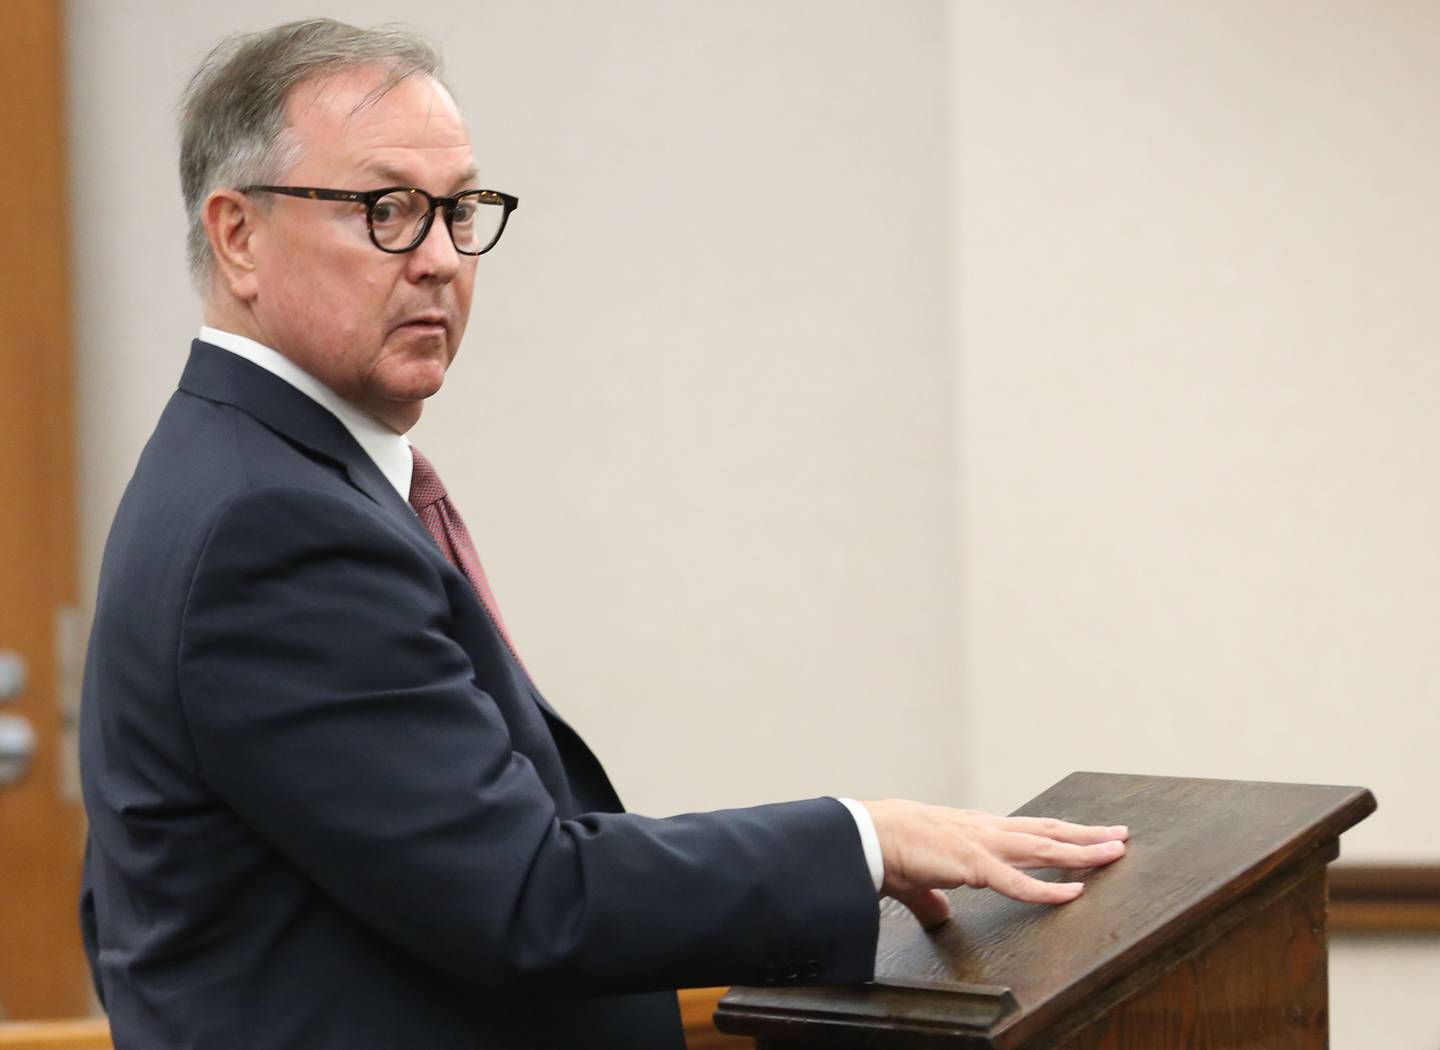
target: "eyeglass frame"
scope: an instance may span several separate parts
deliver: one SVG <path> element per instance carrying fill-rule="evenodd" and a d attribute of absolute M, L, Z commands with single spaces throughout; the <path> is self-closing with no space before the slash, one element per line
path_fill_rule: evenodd
<path fill-rule="evenodd" d="M 365 205 L 368 232 L 372 243 L 380 250 L 389 254 L 405 254 L 418 248 L 430 234 L 436 210 L 444 208 L 446 230 L 457 253 L 473 257 L 485 254 L 498 243 L 512 213 L 518 206 L 518 198 L 500 191 L 480 189 L 463 191 L 453 196 L 439 197 L 417 187 L 393 186 L 370 191 L 354 191 L 308 187 L 268 185 L 248 185 L 237 188 L 242 193 L 262 192 L 290 196 L 302 199 L 356 203 Z M 420 194 L 430 203 L 414 242 L 403 248 L 388 248 L 381 244 L 374 233 L 373 208 L 384 197 L 397 192 Z M 490 243 L 478 251 L 468 251 L 459 248 L 455 241 L 452 223 L 453 211 L 463 198 L 488 196 L 499 199 L 504 209 L 499 226 Z"/>

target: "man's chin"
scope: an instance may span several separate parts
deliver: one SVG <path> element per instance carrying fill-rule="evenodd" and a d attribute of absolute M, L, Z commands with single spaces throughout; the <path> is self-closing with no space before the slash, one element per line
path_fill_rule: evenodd
<path fill-rule="evenodd" d="M 426 338 L 411 343 L 399 352 L 388 355 L 380 364 L 374 375 L 380 390 L 389 396 L 402 400 L 423 400 L 438 391 L 442 385 L 453 354 L 449 351 L 448 338 L 435 340 Z"/>
<path fill-rule="evenodd" d="M 419 405 L 439 391 L 443 385 L 444 373 L 442 369 L 438 374 L 407 376 L 403 382 L 388 385 L 384 392 L 386 399 L 397 404 L 410 404 Z"/>
<path fill-rule="evenodd" d="M 403 433 L 419 419 L 424 402 L 442 388 L 445 374 L 445 364 L 436 360 L 418 361 L 411 360 L 402 369 L 388 369 L 382 374 L 374 376 L 369 388 L 368 405 L 370 411 L 393 429 Z"/>

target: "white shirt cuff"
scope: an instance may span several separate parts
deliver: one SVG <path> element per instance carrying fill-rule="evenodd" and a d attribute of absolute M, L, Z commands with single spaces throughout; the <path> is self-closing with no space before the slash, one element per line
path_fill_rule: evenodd
<path fill-rule="evenodd" d="M 879 894 L 884 882 L 884 863 L 877 832 L 872 818 L 868 811 L 860 802 L 847 798 L 836 799 L 849 810 L 855 822 L 875 890 Z"/>

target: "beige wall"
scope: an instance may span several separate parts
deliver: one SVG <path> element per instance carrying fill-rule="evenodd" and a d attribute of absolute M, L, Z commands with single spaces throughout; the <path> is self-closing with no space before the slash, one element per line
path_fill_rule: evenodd
<path fill-rule="evenodd" d="M 1440 790 L 1432 744 L 1439 734 L 1440 485 L 1436 485 L 1440 224 L 1432 177 L 1440 164 L 1440 8 L 1355 2 L 1285 3 L 963 5 L 955 9 L 955 71 L 960 599 L 965 648 L 962 692 L 974 730 L 969 766 L 979 800 L 1000 806 L 1075 765 L 1193 775 L 1365 784 L 1376 789 L 1382 811 L 1346 840 L 1350 857 L 1440 858 L 1431 800 Z"/>
<path fill-rule="evenodd" d="M 1436 731 L 1437 525 L 1436 323 L 1437 17 L 1430 3 L 1034 2 L 453 3 L 417 0 L 404 13 L 445 42 L 455 87 L 473 122 L 485 181 L 523 198 L 504 246 L 481 262 L 480 295 L 462 359 L 414 436 L 434 456 L 469 517 L 517 639 L 546 691 L 595 743 L 632 806 L 655 813 L 816 793 L 905 794 L 1006 810 L 1073 768 L 1369 784 L 1382 810 L 1346 844 L 1349 857 L 1440 857 L 1427 802 L 1439 784 L 1425 752 Z M 82 437 L 84 566 L 93 579 L 104 530 L 137 451 L 172 385 L 199 317 L 184 278 L 170 106 L 210 40 L 296 15 L 285 0 L 233 4 L 71 0 L 71 111 Z M 1358 1049 L 1382 1009 L 1393 1047 L 1434 1048 L 1440 1021 L 1389 1006 L 1405 983 L 1440 971 L 1433 945 L 1337 944 L 1334 969 L 1335 1046 Z M 360 23 L 394 18 L 394 4 L 356 0 L 324 8 Z"/>
<path fill-rule="evenodd" d="M 1072 768 L 1370 785 L 1381 810 L 1345 840 L 1346 858 L 1440 859 L 1436 821 L 1440 595 L 1440 488 L 1437 484 L 1440 300 L 1435 172 L 1440 169 L 1440 9 L 1431 3 L 1298 2 L 956 3 L 952 31 L 955 167 L 959 607 L 970 798 L 983 807 L 1006 807 Z M 1440 1019 L 1422 991 L 1440 978 L 1437 942 L 1337 941 L 1333 969 L 1334 1046 L 1360 1050 L 1383 1029 L 1385 1046 L 1440 1046 Z"/>

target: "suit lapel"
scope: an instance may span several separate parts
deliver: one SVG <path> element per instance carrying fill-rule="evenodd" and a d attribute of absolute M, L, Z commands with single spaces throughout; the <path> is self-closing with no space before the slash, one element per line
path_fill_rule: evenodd
<path fill-rule="evenodd" d="M 279 377 L 241 357 L 197 339 L 178 386 L 187 393 L 238 408 L 277 433 L 341 467 L 351 483 L 398 522 L 424 550 L 444 562 L 444 557 L 428 530 L 342 423 L 328 410 Z M 573 732 L 540 693 L 523 668 L 518 671 L 531 696 L 546 716 Z"/>
<path fill-rule="evenodd" d="M 272 430 L 342 468 L 352 484 L 426 545 L 433 546 L 433 541 L 407 504 L 342 423 L 328 410 L 279 377 L 237 355 L 195 339 L 179 385 L 182 391 L 240 409 Z"/>

